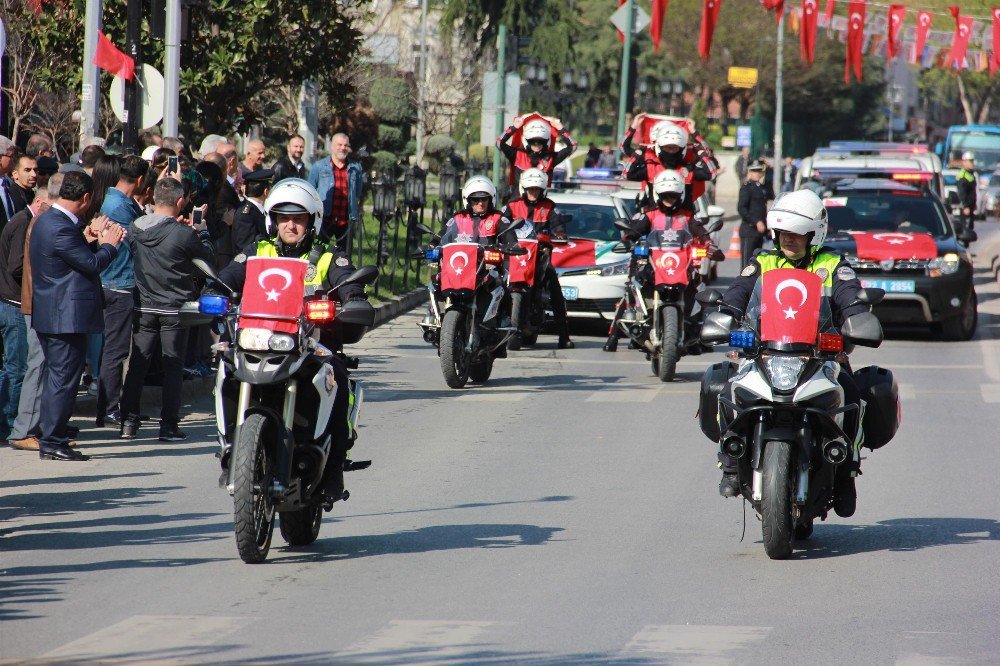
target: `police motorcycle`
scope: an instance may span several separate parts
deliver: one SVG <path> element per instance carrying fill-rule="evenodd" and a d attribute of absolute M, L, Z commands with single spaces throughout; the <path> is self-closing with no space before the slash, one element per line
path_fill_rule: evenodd
<path fill-rule="evenodd" d="M 429 282 L 430 311 L 420 323 L 426 341 L 437 346 L 442 373 L 448 386 L 452 388 L 463 388 L 468 382 L 485 383 L 491 375 L 496 354 L 508 341 L 517 329 L 501 316 L 501 307 L 509 291 L 503 275 L 505 258 L 527 256 L 529 252 L 519 245 L 510 247 L 498 245 L 483 246 L 473 242 L 455 242 L 427 248 L 422 255 L 432 270 L 439 269 Z M 499 222 L 496 238 L 525 226 L 525 220 L 520 219 L 510 222 Z M 420 232 L 439 239 L 430 229 L 423 225 L 416 225 Z"/>
<path fill-rule="evenodd" d="M 691 314 L 685 317 L 687 306 L 685 294 L 689 285 L 702 283 L 701 266 L 711 256 L 708 246 L 696 240 L 689 231 L 668 229 L 650 234 L 655 240 L 651 242 L 649 235 L 631 244 L 632 260 L 617 324 L 624 335 L 630 338 L 632 346 L 645 351 L 653 373 L 663 382 L 671 381 L 675 378 L 677 362 L 686 349 L 700 352 L 700 340 L 697 334 L 699 313 L 690 307 Z M 617 220 L 614 226 L 627 233 L 634 233 L 628 220 Z M 710 233 L 722 227 L 721 219 L 714 219 L 704 227 Z M 628 246 L 622 242 L 613 251 L 628 252 Z M 651 300 L 643 295 L 643 291 L 653 291 Z M 647 283 L 652 268 L 652 283 Z"/>
<path fill-rule="evenodd" d="M 197 267 L 210 278 L 213 287 L 229 295 L 203 295 L 198 302 L 199 315 L 221 322 L 222 341 L 212 347 L 221 355 L 214 388 L 219 455 L 224 471 L 221 481 L 233 498 L 235 535 L 240 558 L 248 564 L 266 560 L 277 513 L 283 538 L 291 546 L 309 545 L 318 537 L 323 511 L 331 510 L 334 501 L 348 499 L 346 489 L 339 498 L 324 495 L 322 481 L 330 457 L 332 438 L 327 432 L 337 392 L 336 380 L 329 361 L 337 353 L 349 369 L 357 369 L 357 360 L 332 351 L 319 342 L 320 330 L 337 337 L 342 344 L 356 344 L 374 323 L 375 309 L 366 301 L 339 302 L 328 297 L 346 284 L 372 284 L 378 277 L 377 267 L 364 266 L 330 289 L 305 296 L 304 278 L 307 261 L 271 257 L 267 268 L 251 279 L 251 257 L 248 261 L 248 278 L 242 295 L 225 284 L 213 268 L 203 262 Z M 349 379 L 349 436 L 356 437 L 363 397 L 361 383 Z M 283 302 L 297 304 L 283 311 L 268 310 L 268 303 L 277 292 L 275 284 L 292 294 Z M 371 461 L 352 462 L 348 459 L 343 470 L 365 469 Z M 194 317 L 190 303 L 183 310 Z"/>
<path fill-rule="evenodd" d="M 842 373 L 850 373 L 847 351 L 854 345 L 878 348 L 884 336 L 876 316 L 866 311 L 847 318 L 838 331 L 834 324 L 829 298 L 823 293 L 822 278 L 811 272 L 792 268 L 767 271 L 757 283 L 742 321 L 737 323 L 716 289 L 703 291 L 696 297 L 705 306 L 721 306 L 705 316 L 701 337 L 707 343 L 728 343 L 738 350 L 730 355 L 733 361 L 715 364 L 706 371 L 701 388 L 699 417 L 702 433 L 720 445 L 720 452 L 737 462 L 740 493 L 752 506 L 761 522 L 765 553 L 772 559 L 786 559 L 792 554 L 793 540 L 810 537 L 816 517 L 824 521 L 834 504 L 838 467 L 846 465 L 841 475 L 860 461 L 860 445 L 875 449 L 890 441 L 898 428 L 900 410 L 897 385 L 890 371 L 873 366 L 852 373 L 861 399 L 846 400 Z M 861 289 L 856 301 L 873 306 L 885 296 L 881 289 Z"/>

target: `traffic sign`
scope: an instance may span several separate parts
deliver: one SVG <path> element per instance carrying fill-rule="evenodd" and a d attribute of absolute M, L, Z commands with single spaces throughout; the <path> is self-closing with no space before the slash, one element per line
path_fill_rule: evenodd
<path fill-rule="evenodd" d="M 496 71 L 484 73 L 482 101 L 480 146 L 495 146 L 496 139 L 507 127 L 511 125 L 518 114 L 519 107 L 521 78 L 519 74 L 512 72 L 507 73 L 505 77 L 504 104 L 504 119 L 505 127 L 496 128 L 496 107 L 497 87 L 499 78 Z"/>
<path fill-rule="evenodd" d="M 756 68 L 738 67 L 730 67 L 728 71 L 728 83 L 735 88 L 751 88 L 755 87 L 758 81 L 758 71 Z"/>
<path fill-rule="evenodd" d="M 161 73 L 151 65 L 144 63 L 139 79 L 139 86 L 138 91 L 140 107 L 140 120 L 139 127 L 143 129 L 156 125 L 163 119 L 164 97 L 164 79 Z M 125 124 L 126 120 L 124 105 L 124 80 L 117 76 L 113 79 L 110 89 L 110 103 L 115 116 Z"/>
<path fill-rule="evenodd" d="M 752 127 L 749 125 L 741 125 L 736 127 L 736 145 L 739 147 L 750 147 L 752 144 Z"/>
<path fill-rule="evenodd" d="M 640 7 L 633 5 L 634 9 L 634 23 L 633 30 L 634 34 L 638 34 L 650 24 L 651 20 L 649 15 Z M 623 5 L 611 15 L 610 20 L 620 32 L 624 33 L 628 22 L 628 5 Z"/>

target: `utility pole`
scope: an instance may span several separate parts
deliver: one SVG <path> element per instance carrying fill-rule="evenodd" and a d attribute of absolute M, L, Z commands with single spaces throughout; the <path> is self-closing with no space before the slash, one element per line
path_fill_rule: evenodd
<path fill-rule="evenodd" d="M 502 133 L 504 129 L 505 113 L 505 91 L 506 57 L 507 25 L 501 23 L 498 30 L 497 45 L 498 50 L 497 63 L 497 73 L 498 77 L 497 90 L 495 132 Z M 493 182 L 499 193 L 501 178 L 501 154 L 499 150 L 495 150 L 493 160 Z"/>
<path fill-rule="evenodd" d="M 80 139 L 97 135 L 100 110 L 100 73 L 94 61 L 98 40 L 98 33 L 102 25 L 102 0 L 87 0 L 85 14 L 84 53 L 82 67 L 81 112 Z"/>
<path fill-rule="evenodd" d="M 781 164 L 783 149 L 783 55 L 784 33 L 784 16 L 783 11 L 778 20 L 777 33 L 776 79 L 775 120 L 773 180 L 772 184 L 775 195 L 781 191 L 781 183 L 783 170 Z"/>
<path fill-rule="evenodd" d="M 634 0 L 627 0 L 625 6 L 629 18 L 627 23 L 628 29 L 624 31 L 624 42 L 621 71 L 619 109 L 616 140 L 620 146 L 625 133 L 625 119 L 627 110 L 626 106 L 630 76 L 631 55 L 635 18 L 635 5 Z"/>
<path fill-rule="evenodd" d="M 142 0 L 127 0 L 127 43 L 128 55 L 133 58 L 135 65 L 135 75 L 132 81 L 125 81 L 125 97 L 124 101 L 125 119 L 123 134 L 123 150 L 126 155 L 136 151 L 141 120 L 140 92 L 138 83 L 142 65 L 140 57 L 140 43 L 142 20 Z"/>
<path fill-rule="evenodd" d="M 164 46 L 165 44 L 163 131 L 166 136 L 178 136 L 179 99 L 180 50 L 181 24 L 181 0 L 166 0 L 166 13 Z"/>
<path fill-rule="evenodd" d="M 418 77 L 418 114 L 416 138 L 416 154 L 417 166 L 419 166 L 424 153 L 425 123 L 425 113 L 424 109 L 425 101 L 426 66 L 427 51 L 426 47 L 427 37 L 427 26 L 428 0 L 422 0 L 420 63 Z"/>

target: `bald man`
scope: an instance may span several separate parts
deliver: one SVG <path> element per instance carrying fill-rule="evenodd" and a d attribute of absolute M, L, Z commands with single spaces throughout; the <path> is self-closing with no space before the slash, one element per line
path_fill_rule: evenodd
<path fill-rule="evenodd" d="M 258 140 L 251 140 L 246 145 L 246 149 L 245 156 L 239 167 L 240 176 L 245 176 L 246 174 L 260 169 L 263 163 L 266 152 L 266 148 L 263 142 Z"/>
<path fill-rule="evenodd" d="M 344 250 L 348 249 L 349 232 L 353 224 L 360 219 L 360 203 L 362 187 L 362 167 L 357 161 L 347 161 L 352 151 L 349 137 L 342 133 L 336 133 L 329 142 L 330 158 L 315 162 L 309 174 L 309 181 L 317 190 L 324 202 L 324 215 L 321 235 L 323 241 L 336 240 L 337 247 Z"/>

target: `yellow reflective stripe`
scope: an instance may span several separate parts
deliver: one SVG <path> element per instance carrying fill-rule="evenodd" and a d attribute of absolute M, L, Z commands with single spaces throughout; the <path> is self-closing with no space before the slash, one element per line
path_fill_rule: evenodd
<path fill-rule="evenodd" d="M 333 254 L 329 252 L 325 252 L 321 256 L 316 266 L 316 271 L 312 280 L 307 280 L 305 284 L 308 286 L 321 286 L 326 278 L 333 260 Z M 276 246 L 271 241 L 265 240 L 260 240 L 257 245 L 257 252 L 256 256 L 262 257 L 275 258 L 279 257 Z"/>
<path fill-rule="evenodd" d="M 823 283 L 824 289 L 832 288 L 834 272 L 842 259 L 837 255 L 826 251 L 820 251 L 813 259 L 807 269 L 811 272 L 816 273 L 821 269 L 826 269 L 827 274 Z M 761 268 L 761 273 L 784 267 L 793 267 L 790 261 L 782 255 L 767 253 L 757 254 L 757 261 Z"/>

